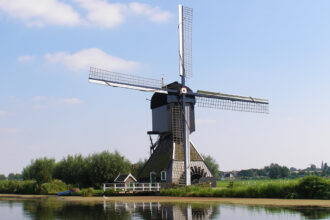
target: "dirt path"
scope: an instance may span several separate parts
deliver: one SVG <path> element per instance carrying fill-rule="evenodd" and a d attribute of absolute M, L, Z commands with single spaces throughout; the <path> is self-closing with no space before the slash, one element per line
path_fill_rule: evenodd
<path fill-rule="evenodd" d="M 194 197 L 174 197 L 152 196 L 143 196 L 125 197 L 127 196 L 119 197 L 88 197 L 70 196 L 62 197 L 56 196 L 34 195 L 26 195 L 4 194 L 0 194 L 0 199 L 12 200 L 23 199 L 41 199 L 52 198 L 58 200 L 68 201 L 73 202 L 93 202 L 98 203 L 106 201 L 111 202 L 117 201 L 118 202 L 162 202 L 185 203 L 218 203 L 229 204 L 252 205 L 277 206 L 286 207 L 291 207 L 295 206 L 304 207 L 325 207 L 330 208 L 330 200 L 308 200 L 286 199 L 268 199 L 246 198 L 216 198 Z"/>

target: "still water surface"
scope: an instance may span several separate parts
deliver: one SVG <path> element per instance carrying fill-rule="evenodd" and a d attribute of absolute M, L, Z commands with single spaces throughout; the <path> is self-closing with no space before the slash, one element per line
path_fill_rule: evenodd
<path fill-rule="evenodd" d="M 135 203 L 108 202 L 98 203 L 76 203 L 54 199 L 50 199 L 34 200 L 0 200 L 0 219 L 12 220 L 29 219 L 41 220 L 42 219 L 99 219 L 129 219 L 137 220 L 150 219 L 164 219 L 183 220 L 194 219 L 198 220 L 217 219 L 227 219 L 234 220 L 243 219 L 248 220 L 252 219 L 256 220 L 263 219 L 267 220 L 284 219 L 288 220 L 303 219 L 330 219 L 330 208 L 286 208 L 272 207 L 232 205 L 216 203 L 204 203 L 200 204 L 192 203 L 159 203 L 155 202 Z"/>

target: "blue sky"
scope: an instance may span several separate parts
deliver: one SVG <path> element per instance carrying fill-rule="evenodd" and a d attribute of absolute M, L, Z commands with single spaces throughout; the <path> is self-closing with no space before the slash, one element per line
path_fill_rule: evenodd
<path fill-rule="evenodd" d="M 259 1 L 255 0 L 245 1 L 138 1 L 82 0 L 0 0 L 0 148 L 0 173 L 20 172 L 32 159 L 45 156 L 60 159 L 69 154 L 81 153 L 85 155 L 106 150 L 112 151 L 117 150 L 133 162 L 148 157 L 149 140 L 146 131 L 151 129 L 151 114 L 148 100 L 152 94 L 129 90 L 107 87 L 88 83 L 88 69 L 90 65 L 126 73 L 160 79 L 164 73 L 166 84 L 178 79 L 178 56 L 177 5 L 181 3 L 194 9 L 193 34 L 193 77 L 188 83 L 191 88 L 264 98 L 270 99 L 270 114 L 266 115 L 198 108 L 196 112 L 196 131 L 191 138 L 199 152 L 214 156 L 223 170 L 259 168 L 274 162 L 291 167 L 303 168 L 314 162 L 318 167 L 322 161 L 330 161 L 330 100 L 330 62 L 330 3 L 326 1 Z"/>

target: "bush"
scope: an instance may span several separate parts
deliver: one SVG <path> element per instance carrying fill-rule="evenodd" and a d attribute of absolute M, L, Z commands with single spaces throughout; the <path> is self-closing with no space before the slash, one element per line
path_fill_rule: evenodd
<path fill-rule="evenodd" d="M 83 194 L 81 195 L 85 197 L 89 197 L 93 196 L 94 192 L 94 189 L 90 187 L 91 188 L 84 189 L 80 192 Z"/>
<path fill-rule="evenodd" d="M 36 183 L 36 181 L 20 181 L 12 180 L 14 181 L 9 181 L 3 180 L 5 181 L 0 181 L 0 193 L 19 194 L 34 194 L 38 193 L 38 187 Z"/>
<path fill-rule="evenodd" d="M 47 183 L 43 183 L 40 187 L 40 193 L 43 194 L 47 195 L 52 194 L 57 194 L 59 192 L 67 191 L 70 187 L 63 182 L 59 180 L 54 180 L 54 181 Z"/>
<path fill-rule="evenodd" d="M 330 182 L 323 178 L 315 176 L 308 176 L 300 180 L 297 186 L 296 190 L 299 197 L 299 198 L 306 199 L 330 199 Z"/>
<path fill-rule="evenodd" d="M 111 189 L 107 189 L 104 194 L 106 196 L 113 196 L 118 194 L 118 192 L 116 192 L 112 187 Z"/>

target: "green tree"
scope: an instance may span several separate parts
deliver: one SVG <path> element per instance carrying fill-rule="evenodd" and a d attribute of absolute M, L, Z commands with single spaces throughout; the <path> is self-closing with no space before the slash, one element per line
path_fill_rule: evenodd
<path fill-rule="evenodd" d="M 116 150 L 113 154 L 107 151 L 104 151 L 98 154 L 94 154 L 88 157 L 88 169 L 89 177 L 91 180 L 94 186 L 100 186 L 102 183 L 115 181 L 114 180 L 118 174 L 122 174 L 129 173 L 131 170 L 131 164 L 125 157 L 120 155 Z"/>
<path fill-rule="evenodd" d="M 8 180 L 15 180 L 15 174 L 13 173 L 9 173 L 7 177 Z"/>
<path fill-rule="evenodd" d="M 141 158 L 137 163 L 133 164 L 132 165 L 131 173 L 136 179 L 138 176 L 138 175 L 148 160 L 148 159 L 141 160 Z"/>
<path fill-rule="evenodd" d="M 259 169 L 256 171 L 256 175 L 260 177 L 266 177 L 267 175 L 267 173 L 265 169 Z"/>
<path fill-rule="evenodd" d="M 250 178 L 254 177 L 254 173 L 252 169 L 247 169 L 249 170 L 242 170 L 237 173 L 238 178 L 239 177 L 246 178 Z"/>
<path fill-rule="evenodd" d="M 0 174 L 0 182 L 2 180 L 6 180 L 6 176 L 4 174 Z"/>
<path fill-rule="evenodd" d="M 312 164 L 310 166 L 310 170 L 312 171 L 316 171 L 317 167 L 316 169 L 316 165 Z"/>
<path fill-rule="evenodd" d="M 7 178 L 9 180 L 22 180 L 23 179 L 21 174 L 17 173 L 18 174 L 10 173 Z"/>
<path fill-rule="evenodd" d="M 279 177 L 284 178 L 285 178 L 289 176 L 290 172 L 289 168 L 285 166 L 282 166 L 281 169 L 281 176 Z"/>
<path fill-rule="evenodd" d="M 299 198 L 306 199 L 330 199 L 330 183 L 324 178 L 323 178 L 316 176 L 307 176 L 300 180 L 296 188 Z"/>
<path fill-rule="evenodd" d="M 68 184 L 71 184 L 83 186 L 87 186 L 91 184 L 91 182 L 88 175 L 88 162 L 86 158 L 85 158 L 80 154 L 72 156 L 70 155 L 58 162 L 55 167 L 53 174 L 53 178 L 62 180 L 63 181 Z"/>
<path fill-rule="evenodd" d="M 52 179 L 52 175 L 55 165 L 55 160 L 44 157 L 45 158 L 41 158 L 34 160 L 32 160 L 30 165 L 29 165 L 23 169 L 23 177 L 25 180 L 28 179 L 34 179 L 39 184 L 45 183 L 46 182 L 50 182 Z"/>
<path fill-rule="evenodd" d="M 220 177 L 219 170 L 219 166 L 215 159 L 212 156 L 208 155 L 202 155 L 204 159 L 204 161 L 213 174 L 216 179 L 218 179 Z"/>

